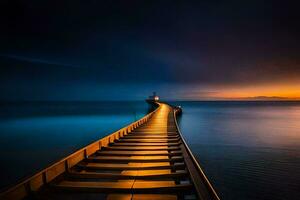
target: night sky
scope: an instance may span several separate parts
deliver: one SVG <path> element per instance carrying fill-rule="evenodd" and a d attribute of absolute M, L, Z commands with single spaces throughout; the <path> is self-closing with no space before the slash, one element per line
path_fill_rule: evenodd
<path fill-rule="evenodd" d="M 89 0 L 50 1 L 44 0 L 25 1 L 1 0 L 0 8 L 0 100 L 126 100 L 143 99 L 153 91 L 157 91 L 165 99 L 217 100 L 224 99 L 300 99 L 300 7 L 293 1 L 240 0 L 236 1 L 173 1 L 136 0 L 109 1 Z"/>

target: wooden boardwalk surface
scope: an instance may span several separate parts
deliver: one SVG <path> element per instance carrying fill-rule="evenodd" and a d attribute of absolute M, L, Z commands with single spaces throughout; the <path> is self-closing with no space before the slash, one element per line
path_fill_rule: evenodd
<path fill-rule="evenodd" d="M 175 117 L 174 108 L 166 104 L 160 104 L 156 111 L 147 122 L 140 125 L 130 132 L 119 137 L 91 153 L 83 159 L 79 159 L 72 167 L 66 167 L 65 171 L 54 178 L 35 191 L 31 190 L 26 197 L 30 199 L 87 199 L 91 200 L 96 199 L 108 199 L 112 200 L 117 199 L 127 200 L 136 199 L 149 199 L 153 200 L 158 199 L 164 200 L 173 199 L 219 199 L 215 192 L 202 171 L 197 164 L 194 159 L 180 134 Z M 31 180 L 28 184 L 34 185 Z"/>

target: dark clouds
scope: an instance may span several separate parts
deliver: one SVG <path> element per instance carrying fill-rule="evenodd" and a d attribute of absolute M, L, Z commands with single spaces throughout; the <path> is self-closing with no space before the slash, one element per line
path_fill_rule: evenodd
<path fill-rule="evenodd" d="M 222 85 L 264 83 L 279 81 L 294 81 L 300 79 L 300 31 L 298 5 L 291 1 L 264 1 L 258 0 L 244 1 L 106 1 L 35 1 L 1 1 L 0 5 L 1 13 L 0 54 L 23 60 L 26 58 L 27 62 L 15 61 L 9 64 L 2 55 L 1 73 L 1 79 L 2 89 L 7 83 L 16 85 L 20 83 L 44 85 L 38 92 L 48 87 L 54 89 L 62 85 L 69 85 L 70 90 L 81 85 L 92 90 L 96 85 L 101 88 L 104 84 L 135 84 L 143 86 L 149 84 L 156 88 L 161 84 L 195 84 Z M 27 60 L 33 60 L 34 64 L 29 64 Z M 42 61 L 37 63 L 35 59 Z"/>

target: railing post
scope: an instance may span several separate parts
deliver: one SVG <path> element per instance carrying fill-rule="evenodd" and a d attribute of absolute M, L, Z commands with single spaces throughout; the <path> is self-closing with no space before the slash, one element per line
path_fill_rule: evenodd
<path fill-rule="evenodd" d="M 69 172 L 69 168 L 68 159 L 66 159 L 64 163 L 65 165 L 65 171 L 68 172 Z"/>
<path fill-rule="evenodd" d="M 102 146 L 102 142 L 100 140 L 99 142 L 99 150 L 101 150 Z"/>
<path fill-rule="evenodd" d="M 85 147 L 84 152 L 84 158 L 87 159 L 88 158 L 87 153 L 87 149 Z"/>

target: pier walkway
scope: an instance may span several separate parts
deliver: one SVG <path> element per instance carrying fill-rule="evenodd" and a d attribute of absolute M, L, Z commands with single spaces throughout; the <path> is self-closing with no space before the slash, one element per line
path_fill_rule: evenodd
<path fill-rule="evenodd" d="M 43 199 L 47 200 L 52 199 L 106 199 L 113 200 L 117 199 L 128 200 L 135 199 L 152 200 L 159 199 L 163 200 L 184 199 L 218 200 L 219 198 L 195 159 L 192 154 L 181 135 L 176 120 L 176 114 L 179 110 L 163 103 L 158 103 L 157 109 L 140 120 L 123 129 L 84 148 L 17 185 L 1 195 L 2 199 Z"/>

